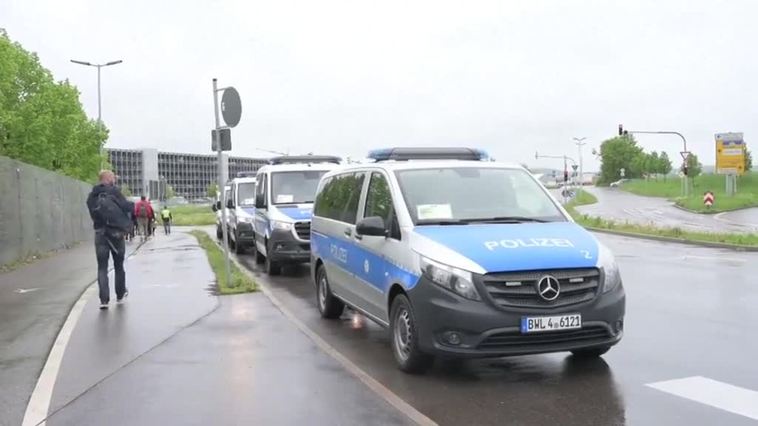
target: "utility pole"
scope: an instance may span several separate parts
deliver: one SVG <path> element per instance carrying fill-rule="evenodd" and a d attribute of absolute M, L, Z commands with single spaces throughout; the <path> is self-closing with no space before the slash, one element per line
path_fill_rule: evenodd
<path fill-rule="evenodd" d="M 215 129 L 215 140 L 217 152 L 218 174 L 218 189 L 222 203 L 221 209 L 222 213 L 222 228 L 226 278 L 226 284 L 229 289 L 231 286 L 231 277 L 229 253 L 229 238 L 227 226 L 226 192 L 224 189 L 225 182 L 223 180 L 224 171 L 223 162 L 223 153 L 221 139 L 219 106 L 218 93 L 219 91 L 216 77 L 212 80 L 214 103 Z"/>
<path fill-rule="evenodd" d="M 579 138 L 575 137 L 573 139 L 578 148 L 579 160 L 579 190 L 582 191 L 583 179 L 583 163 L 582 150 L 582 146 L 586 144 L 584 141 L 588 138 L 584 137 Z"/>
<path fill-rule="evenodd" d="M 683 166 L 686 170 L 689 165 L 689 152 L 687 149 L 687 142 L 685 137 L 681 133 L 674 131 L 629 131 L 623 130 L 621 125 L 619 125 L 619 135 L 636 134 L 647 134 L 670 135 L 675 135 L 681 137 L 683 144 L 683 151 L 680 152 L 684 162 Z M 690 194 L 689 176 L 685 173 L 682 179 L 682 188 L 683 196 L 686 197 Z"/>

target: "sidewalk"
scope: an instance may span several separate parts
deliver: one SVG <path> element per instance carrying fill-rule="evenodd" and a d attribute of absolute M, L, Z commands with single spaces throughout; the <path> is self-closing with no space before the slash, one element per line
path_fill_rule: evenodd
<path fill-rule="evenodd" d="M 55 338 L 72 306 L 86 287 L 96 279 L 97 273 L 95 253 L 92 240 L 87 240 L 72 248 L 6 273 L 0 273 L 0 426 L 21 424 L 26 405 Z M 132 253 L 138 243 L 127 243 L 127 254 Z"/>
<path fill-rule="evenodd" d="M 212 296 L 209 290 L 213 275 L 202 250 L 192 236 L 179 231 L 168 237 L 160 235 L 146 244 L 127 264 L 127 281 L 130 293 L 127 303 L 99 311 L 96 296 L 89 300 L 74 330 L 65 352 L 52 396 L 47 425 L 112 425 L 217 424 L 221 425 L 274 424 L 343 425 L 362 424 L 409 424 L 405 417 L 341 367 L 339 363 L 321 351 L 260 293 L 223 297 Z"/>

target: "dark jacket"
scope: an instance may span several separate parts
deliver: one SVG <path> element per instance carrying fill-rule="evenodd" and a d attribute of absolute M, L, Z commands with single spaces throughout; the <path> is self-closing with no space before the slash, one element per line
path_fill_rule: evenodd
<path fill-rule="evenodd" d="M 112 185 L 97 184 L 93 188 L 88 197 L 86 203 L 91 217 L 93 221 L 93 225 L 94 229 L 102 229 L 105 225 L 94 215 L 93 211 L 96 206 L 97 197 L 102 193 L 109 193 L 115 196 L 117 202 L 125 214 L 129 216 L 133 208 L 133 203 L 129 202 L 123 195 L 118 186 Z"/>

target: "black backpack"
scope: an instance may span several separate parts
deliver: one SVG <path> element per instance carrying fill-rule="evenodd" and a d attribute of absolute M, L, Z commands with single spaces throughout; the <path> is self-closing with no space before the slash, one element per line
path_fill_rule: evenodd
<path fill-rule="evenodd" d="M 115 196 L 106 192 L 101 192 L 98 196 L 93 212 L 104 225 L 108 228 L 120 231 L 127 232 L 132 225 L 132 222 L 125 212 L 121 208 L 118 203 Z"/>

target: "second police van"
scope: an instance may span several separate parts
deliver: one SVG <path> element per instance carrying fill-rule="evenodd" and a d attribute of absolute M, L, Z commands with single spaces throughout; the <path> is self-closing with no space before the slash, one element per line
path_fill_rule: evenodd
<path fill-rule="evenodd" d="M 323 318 L 339 318 L 346 304 L 389 330 L 392 351 L 401 370 L 419 373 L 429 367 L 434 356 L 457 357 L 484 357 L 570 351 L 577 356 L 599 357 L 622 339 L 625 309 L 625 295 L 619 270 L 611 252 L 586 230 L 578 225 L 525 168 L 487 161 L 484 152 L 468 149 L 397 148 L 371 152 L 373 163 L 348 166 L 325 175 L 318 189 L 312 222 L 312 275 L 317 288 L 317 304 Z"/>
<path fill-rule="evenodd" d="M 340 157 L 328 156 L 304 155 L 306 156 L 285 156 L 272 158 L 269 164 L 258 169 L 256 180 L 254 238 L 253 251 L 257 263 L 264 263 L 266 272 L 271 275 L 278 275 L 283 265 L 305 263 L 310 260 L 310 224 L 315 193 L 322 176 L 339 165 L 341 161 Z"/>
<path fill-rule="evenodd" d="M 228 183 L 229 189 L 229 193 L 227 193 L 227 218 L 229 237 L 228 235 L 230 245 L 238 254 L 243 253 L 246 248 L 254 247 L 254 233 L 253 229 L 255 213 L 255 205 L 256 181 L 255 172 L 240 172 L 235 178 Z"/>

